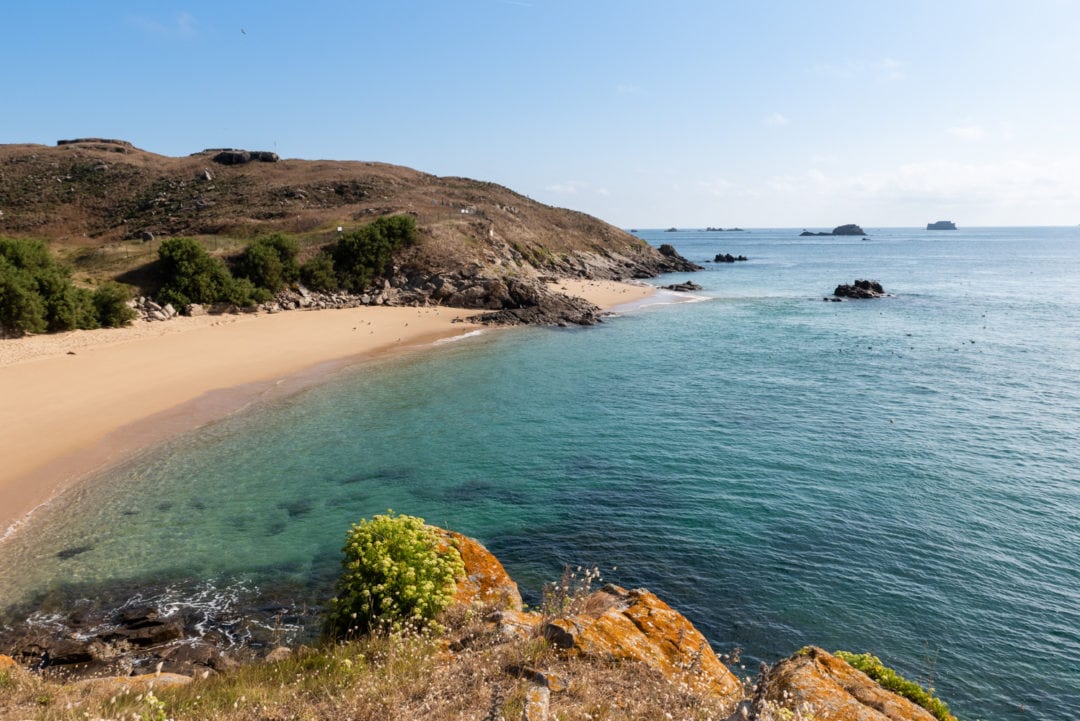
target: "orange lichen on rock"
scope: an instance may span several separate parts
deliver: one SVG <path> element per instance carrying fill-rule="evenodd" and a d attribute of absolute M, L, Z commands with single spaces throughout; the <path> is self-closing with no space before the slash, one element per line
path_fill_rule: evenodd
<path fill-rule="evenodd" d="M 517 584 L 512 580 L 499 560 L 478 541 L 458 533 L 440 528 L 434 528 L 439 538 L 441 551 L 452 545 L 459 553 L 465 567 L 465 576 L 456 580 L 454 603 L 458 604 L 495 606 L 499 608 L 521 611 L 523 604 Z"/>
<path fill-rule="evenodd" d="M 705 693 L 735 703 L 742 693 L 742 687 L 737 677 L 720 662 L 704 637 L 683 615 L 673 609 L 652 593 L 643 589 L 629 591 L 613 584 L 591 594 L 586 603 L 584 612 L 551 620 L 544 626 L 543 633 L 554 645 L 592 657 L 608 660 L 632 660 L 641 662 L 658 671 L 674 682 L 684 684 L 694 693 Z"/>
<path fill-rule="evenodd" d="M 16 667 L 17 663 L 9 656 L 0 653 L 0 670 Z"/>
<path fill-rule="evenodd" d="M 810 704 L 815 719 L 819 721 L 937 721 L 929 711 L 906 699 L 883 688 L 863 673 L 842 660 L 817 647 L 807 647 L 773 667 L 769 675 L 766 696 L 769 700 L 790 708 Z"/>

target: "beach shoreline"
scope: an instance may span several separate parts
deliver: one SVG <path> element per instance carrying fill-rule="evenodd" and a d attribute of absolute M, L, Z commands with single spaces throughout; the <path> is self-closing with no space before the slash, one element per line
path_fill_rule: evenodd
<path fill-rule="evenodd" d="M 439 307 L 362 307 L 345 309 L 181 318 L 162 323 L 140 323 L 127 328 L 76 332 L 0 341 L 0 445 L 0 541 L 13 535 L 35 511 L 78 482 L 175 435 L 229 415 L 270 394 L 292 394 L 323 381 L 339 368 L 394 353 L 434 347 L 441 340 L 474 333 L 485 327 L 464 321 L 474 310 Z M 652 286 L 604 281 L 566 280 L 553 284 L 556 290 L 584 298 L 606 310 L 645 299 L 656 290 Z"/>

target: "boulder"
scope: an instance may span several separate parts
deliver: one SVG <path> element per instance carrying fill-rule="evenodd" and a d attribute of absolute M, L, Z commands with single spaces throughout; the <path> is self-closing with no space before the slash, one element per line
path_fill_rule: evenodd
<path fill-rule="evenodd" d="M 0 654 L 0 670 L 3 670 L 15 667 L 18 665 L 12 657 L 3 654 Z"/>
<path fill-rule="evenodd" d="M 251 153 L 244 150 L 231 150 L 222 150 L 213 157 L 213 161 L 223 165 L 240 165 L 248 163 L 252 160 Z"/>
<path fill-rule="evenodd" d="M 521 611 L 523 606 L 522 599 L 516 583 L 512 580 L 499 560 L 476 540 L 455 532 L 439 528 L 434 528 L 443 548 L 452 545 L 457 548 L 465 567 L 465 576 L 457 581 L 454 602 L 460 604 L 495 606 L 501 609 Z"/>
<path fill-rule="evenodd" d="M 631 660 L 640 662 L 659 672 L 674 683 L 683 684 L 696 693 L 714 696 L 734 706 L 742 694 L 742 686 L 738 678 L 720 662 L 704 637 L 685 617 L 646 589 L 629 590 L 610 584 L 586 598 L 583 612 L 549 621 L 542 629 L 545 637 L 556 646 L 585 656 L 608 661 Z"/>
<path fill-rule="evenodd" d="M 766 699 L 792 710 L 808 703 L 817 721 L 937 721 L 930 712 L 908 700 L 884 689 L 867 676 L 844 661 L 817 647 L 807 647 L 774 666 L 769 673 L 766 685 Z"/>
<path fill-rule="evenodd" d="M 714 258 L 714 262 L 719 263 L 733 263 L 739 261 L 748 261 L 747 257 L 742 255 L 734 256 L 731 254 L 717 254 Z"/>
<path fill-rule="evenodd" d="M 887 295 L 879 281 L 863 280 L 856 279 L 852 285 L 843 284 L 838 285 L 834 291 L 833 295 L 837 297 L 842 297 L 862 299 L 880 298 Z"/>
<path fill-rule="evenodd" d="M 691 281 L 688 281 L 683 283 L 667 285 L 662 287 L 664 289 L 679 292 L 688 292 L 702 290 L 702 286 Z"/>
<path fill-rule="evenodd" d="M 133 676 L 122 676 L 85 679 L 76 683 L 80 685 L 90 686 L 106 695 L 131 694 L 143 694 L 154 689 L 185 685 L 191 682 L 192 678 L 188 676 L 174 673 L 152 673 Z"/>
<path fill-rule="evenodd" d="M 292 649 L 284 646 L 278 646 L 273 649 L 264 657 L 264 661 L 268 663 L 278 663 L 290 659 L 293 655 Z"/>

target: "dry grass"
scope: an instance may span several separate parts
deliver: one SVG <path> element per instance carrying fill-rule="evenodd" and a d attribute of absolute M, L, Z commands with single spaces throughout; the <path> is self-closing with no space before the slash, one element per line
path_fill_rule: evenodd
<path fill-rule="evenodd" d="M 51 683 L 19 668 L 0 671 L 0 719 L 243 719 L 271 721 L 290 719 L 425 720 L 466 719 L 521 719 L 529 687 L 543 678 L 551 679 L 550 719 L 609 719 L 726 719 L 731 710 L 715 699 L 698 697 L 640 664 L 593 661 L 563 655 L 540 638 L 510 638 L 474 613 L 457 612 L 444 621 L 449 630 L 440 638 L 417 636 L 379 636 L 299 652 L 286 661 L 247 666 L 231 674 L 196 680 L 188 686 L 160 689 L 148 695 L 112 692 L 86 685 Z"/>

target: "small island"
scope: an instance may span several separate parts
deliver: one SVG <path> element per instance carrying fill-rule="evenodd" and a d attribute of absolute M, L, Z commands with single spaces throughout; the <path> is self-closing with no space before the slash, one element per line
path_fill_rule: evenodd
<path fill-rule="evenodd" d="M 957 228 L 953 221 L 945 220 L 940 220 L 932 223 L 928 223 L 926 227 L 927 230 L 956 230 Z"/>
<path fill-rule="evenodd" d="M 855 224 L 845 224 L 834 228 L 831 232 L 813 232 L 804 230 L 800 233 L 800 237 L 811 236 L 865 236 L 866 234 L 861 227 Z"/>

